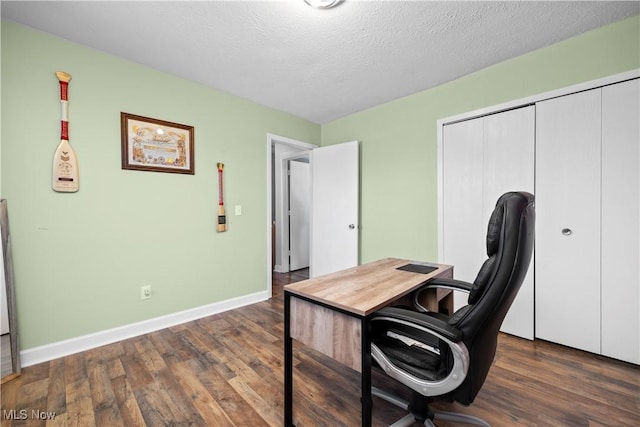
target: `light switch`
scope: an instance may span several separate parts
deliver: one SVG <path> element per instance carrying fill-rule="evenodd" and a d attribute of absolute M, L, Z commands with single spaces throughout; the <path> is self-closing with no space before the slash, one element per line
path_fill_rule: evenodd
<path fill-rule="evenodd" d="M 242 209 L 241 205 L 235 205 L 235 215 L 238 216 L 242 215 Z"/>

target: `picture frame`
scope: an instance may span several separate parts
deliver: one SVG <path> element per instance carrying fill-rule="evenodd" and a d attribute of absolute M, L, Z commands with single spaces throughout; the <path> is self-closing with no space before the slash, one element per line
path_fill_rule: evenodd
<path fill-rule="evenodd" d="M 121 112 L 121 144 L 122 170 L 132 170 L 186 174 L 195 175 L 194 152 L 194 127 L 167 121 Z"/>

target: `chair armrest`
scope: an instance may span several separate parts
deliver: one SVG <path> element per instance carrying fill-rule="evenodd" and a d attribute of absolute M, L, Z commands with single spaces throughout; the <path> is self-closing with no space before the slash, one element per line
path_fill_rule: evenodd
<path fill-rule="evenodd" d="M 430 311 L 427 308 L 423 306 L 420 300 L 423 292 L 430 289 L 434 290 L 438 288 L 442 288 L 469 293 L 472 288 L 472 284 L 464 281 L 444 278 L 434 278 L 426 283 L 413 293 L 413 305 L 416 310 L 425 313 Z"/>
<path fill-rule="evenodd" d="M 424 289 L 433 288 L 446 288 L 459 291 L 467 292 L 467 294 L 471 290 L 473 285 L 471 283 L 459 280 L 442 278 L 435 278 L 425 283 L 426 284 L 417 291 L 419 292 Z"/>
<path fill-rule="evenodd" d="M 444 320 L 432 317 L 419 312 L 397 307 L 385 307 L 378 311 L 371 317 L 371 321 L 386 319 L 387 320 L 399 320 L 407 324 L 418 326 L 421 330 L 439 338 L 447 340 L 456 343 L 462 341 L 463 336 L 461 331 L 445 322 Z"/>

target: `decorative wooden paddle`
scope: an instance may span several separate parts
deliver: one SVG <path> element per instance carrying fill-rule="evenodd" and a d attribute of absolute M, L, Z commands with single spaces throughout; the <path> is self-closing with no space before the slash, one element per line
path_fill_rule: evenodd
<path fill-rule="evenodd" d="M 223 173 L 224 163 L 217 163 L 218 173 L 219 195 L 218 221 L 217 228 L 217 232 L 223 232 L 227 231 L 227 226 L 223 195 Z"/>
<path fill-rule="evenodd" d="M 59 71 L 55 73 L 58 78 L 60 85 L 61 119 L 61 140 L 55 152 L 53 160 L 52 187 L 55 192 L 77 192 L 79 189 L 79 174 L 77 161 L 75 153 L 69 142 L 68 129 L 68 84 L 71 79 L 71 75 L 65 72 Z"/>

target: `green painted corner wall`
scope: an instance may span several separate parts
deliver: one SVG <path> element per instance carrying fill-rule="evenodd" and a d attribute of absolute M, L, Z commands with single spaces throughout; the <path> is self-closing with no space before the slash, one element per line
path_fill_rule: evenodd
<path fill-rule="evenodd" d="M 320 126 L 284 113 L 3 20 L 1 30 L 2 66 L 1 120 L 1 196 L 8 201 L 14 255 L 19 333 L 23 350 L 265 290 L 267 286 L 266 180 L 267 132 L 320 144 Z M 121 170 L 120 111 L 195 126 L 195 176 Z M 70 139 L 79 159 L 80 191 L 71 195 L 51 191 L 51 166 L 60 131 L 59 85 L 54 72 L 60 69 L 73 75 L 69 91 Z M 217 162 L 225 162 L 225 203 L 229 206 L 242 205 L 242 216 L 228 215 L 229 231 L 217 234 Z M 153 298 L 142 302 L 140 298 L 140 285 L 152 285 Z"/>
<path fill-rule="evenodd" d="M 361 221 L 360 262 L 367 262 L 389 256 L 421 260 L 437 260 L 437 120 L 459 114 L 603 77 L 640 68 L 640 16 L 632 17 L 490 67 L 434 88 L 357 113 L 322 126 L 322 146 L 353 140 L 361 140 Z"/>

